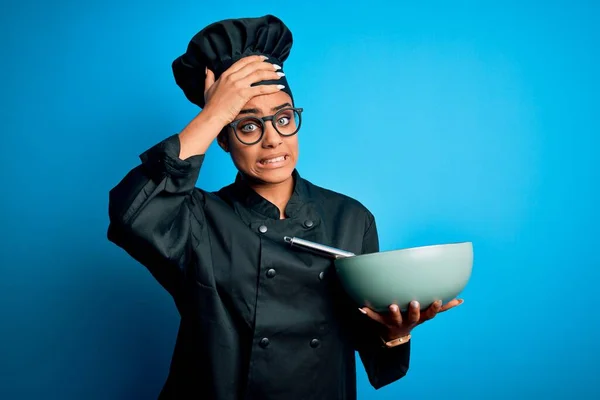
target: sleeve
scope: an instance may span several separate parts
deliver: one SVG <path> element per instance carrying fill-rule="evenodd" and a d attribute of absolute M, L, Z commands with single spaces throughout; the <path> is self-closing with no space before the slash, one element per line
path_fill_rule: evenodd
<path fill-rule="evenodd" d="M 203 202 L 202 195 L 195 188 L 204 155 L 194 156 L 184 160 L 179 159 L 180 144 L 178 135 L 172 135 L 140 155 L 141 164 L 132 169 L 109 193 L 109 224 L 107 234 L 108 240 L 125 250 L 131 256 L 146 267 L 156 279 L 171 295 L 175 295 L 185 273 L 185 268 L 190 251 L 204 224 L 203 208 L 197 206 Z"/>
<path fill-rule="evenodd" d="M 405 376 L 409 368 L 411 345 L 410 341 L 405 344 L 392 348 L 388 348 L 384 347 L 380 334 L 380 324 L 357 312 L 356 323 L 357 330 L 356 347 L 368 377 L 369 381 L 374 388 L 379 389 L 396 381 Z M 362 254 L 379 252 L 379 243 L 377 229 L 375 220 L 373 216 L 369 214 L 368 225 L 364 236 Z"/>

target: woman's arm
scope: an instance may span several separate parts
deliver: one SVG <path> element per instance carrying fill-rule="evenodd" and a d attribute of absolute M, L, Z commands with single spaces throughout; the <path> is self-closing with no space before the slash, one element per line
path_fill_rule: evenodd
<path fill-rule="evenodd" d="M 140 157 L 142 163 L 129 172 L 109 193 L 109 216 L 108 239 L 125 250 L 135 259 L 147 267 L 160 284 L 174 296 L 181 281 L 190 247 L 201 237 L 204 221 L 202 206 L 203 198 L 201 192 L 194 190 L 206 150 L 223 127 L 213 123 L 206 114 L 201 113 L 178 135 L 173 135 L 144 152 Z M 186 159 L 179 158 L 181 154 L 187 154 Z M 180 139 L 185 133 L 185 141 Z"/>

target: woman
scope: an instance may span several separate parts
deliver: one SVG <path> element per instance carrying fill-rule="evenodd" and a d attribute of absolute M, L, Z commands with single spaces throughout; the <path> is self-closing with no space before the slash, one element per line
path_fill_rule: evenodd
<path fill-rule="evenodd" d="M 392 304 L 389 313 L 378 314 L 368 309 L 358 309 L 343 292 L 329 259 L 288 248 L 283 236 L 294 236 L 345 249 L 359 254 L 379 251 L 375 217 L 357 200 L 316 186 L 300 176 L 296 169 L 302 109 L 296 108 L 282 67 L 293 44 L 291 33 L 279 19 L 270 16 L 221 21 L 207 27 L 192 38 L 186 53 L 173 62 L 175 78 L 187 97 L 203 109 L 180 133 L 167 138 L 141 155 L 142 164 L 132 170 L 110 193 L 108 238 L 145 266 L 173 297 L 182 318 L 169 374 L 160 399 L 356 399 L 355 350 L 359 355 L 372 385 L 377 389 L 404 377 L 409 367 L 410 333 L 416 325 L 461 302 L 455 300 L 443 307 L 434 303 L 422 314 L 414 303 L 405 316 Z M 194 187 L 206 152 L 215 138 L 222 149 L 229 153 L 239 172 L 234 183 L 212 193 Z"/>

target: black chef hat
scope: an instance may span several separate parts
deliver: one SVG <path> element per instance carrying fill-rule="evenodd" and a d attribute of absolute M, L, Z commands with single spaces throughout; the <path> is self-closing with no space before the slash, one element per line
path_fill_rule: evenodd
<path fill-rule="evenodd" d="M 214 23 L 204 28 L 193 37 L 189 43 L 186 52 L 173 61 L 172 67 L 176 83 L 182 89 L 188 100 L 202 108 L 206 105 L 204 99 L 206 66 L 215 74 L 215 80 L 234 63 L 240 59 L 250 55 L 263 55 L 268 57 L 268 62 L 281 66 L 283 72 L 283 64 L 288 57 L 293 43 L 292 33 L 280 19 L 271 14 L 256 18 L 229 19 Z M 286 86 L 283 90 L 293 98 L 285 76 L 280 79 L 272 81 L 262 81 L 257 84 L 281 84 Z"/>

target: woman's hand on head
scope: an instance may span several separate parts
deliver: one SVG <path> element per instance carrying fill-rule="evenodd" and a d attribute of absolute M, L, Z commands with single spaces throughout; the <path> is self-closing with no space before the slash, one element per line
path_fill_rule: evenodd
<path fill-rule="evenodd" d="M 239 60 L 230 67 L 215 81 L 215 74 L 207 68 L 205 83 L 205 106 L 202 112 L 209 114 L 224 126 L 233 121 L 248 101 L 256 96 L 275 93 L 281 90 L 280 85 L 275 84 L 251 86 L 252 84 L 263 81 L 280 79 L 279 66 L 265 61 L 265 57 L 256 55 L 243 58 Z"/>
<path fill-rule="evenodd" d="M 276 84 L 251 86 L 252 84 L 266 80 L 277 80 L 281 77 L 277 72 L 279 66 L 266 62 L 264 57 L 256 55 L 243 58 L 239 60 L 230 67 L 215 81 L 215 74 L 207 68 L 205 83 L 205 105 L 203 109 L 179 134 L 180 144 L 179 158 L 184 159 L 194 155 L 205 154 L 212 141 L 216 138 L 226 125 L 234 120 L 247 102 L 255 96 L 276 93 L 282 89 Z"/>
<path fill-rule="evenodd" d="M 465 301 L 461 299 L 454 299 L 444 305 L 439 301 L 435 302 L 425 310 L 421 312 L 419 303 L 414 301 L 410 303 L 407 311 L 402 313 L 397 305 L 393 304 L 389 306 L 389 311 L 382 313 L 378 313 L 366 307 L 358 309 L 370 318 L 380 323 L 383 330 L 383 336 L 385 340 L 391 340 L 408 335 L 417 326 L 432 319 L 438 314 L 462 304 Z"/>

